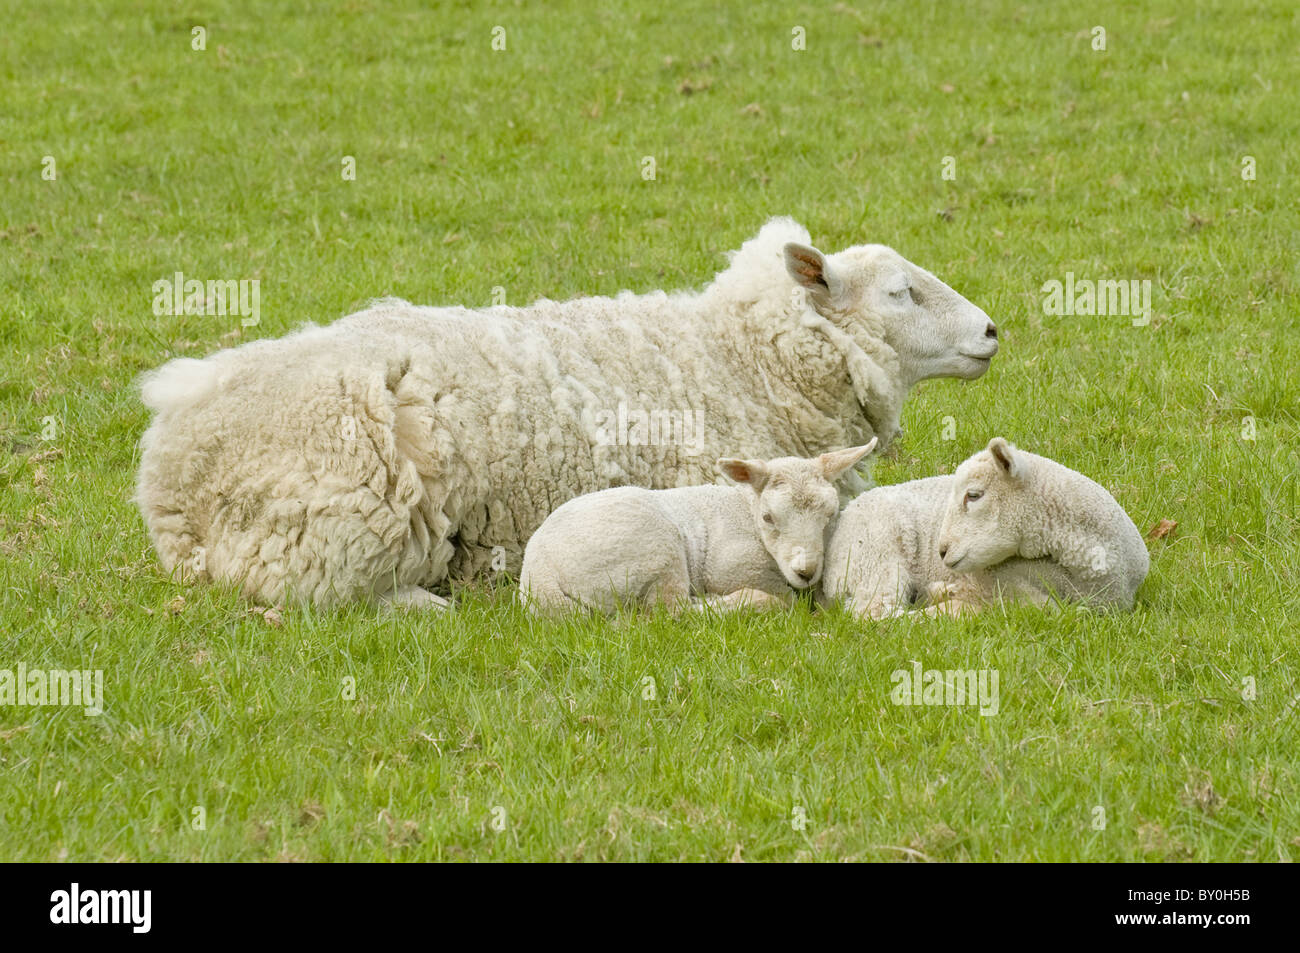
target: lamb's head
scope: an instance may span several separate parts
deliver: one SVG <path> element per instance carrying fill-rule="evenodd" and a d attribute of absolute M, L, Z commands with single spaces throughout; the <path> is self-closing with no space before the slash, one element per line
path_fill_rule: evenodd
<path fill-rule="evenodd" d="M 805 289 L 813 309 L 838 327 L 849 332 L 856 326 L 869 333 L 883 336 L 885 343 L 897 353 L 905 387 L 932 377 L 978 378 L 986 371 L 998 350 L 997 329 L 986 313 L 929 272 L 909 262 L 891 248 L 881 245 L 858 245 L 827 257 L 811 246 L 792 241 L 784 246 L 785 267 L 798 286 Z"/>
<path fill-rule="evenodd" d="M 751 488 L 751 514 L 759 537 L 788 583 L 795 589 L 809 588 L 818 582 L 822 573 L 826 528 L 839 510 L 839 497 L 833 483 L 875 448 L 878 441 L 874 437 L 866 446 L 829 452 L 813 458 L 784 457 L 765 461 L 725 458 L 718 461 L 719 468 L 730 478 Z"/>
<path fill-rule="evenodd" d="M 952 490 L 946 504 L 939 536 L 939 556 L 950 570 L 970 572 L 994 566 L 1016 555 L 1020 549 L 1025 528 L 1027 504 L 1026 487 L 1029 462 L 1023 454 L 1001 437 L 994 437 L 984 450 L 965 460 L 954 473 Z"/>

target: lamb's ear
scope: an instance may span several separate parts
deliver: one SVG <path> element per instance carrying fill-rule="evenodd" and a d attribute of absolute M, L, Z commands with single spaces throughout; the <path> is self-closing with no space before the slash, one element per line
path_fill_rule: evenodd
<path fill-rule="evenodd" d="M 815 298 L 825 300 L 836 298 L 841 293 L 842 283 L 839 277 L 831 267 L 822 253 L 813 247 L 793 242 L 784 245 L 784 258 L 787 271 L 797 284 L 807 290 Z"/>
<path fill-rule="evenodd" d="M 763 462 L 754 460 L 744 460 L 733 458 L 724 458 L 717 461 L 718 468 L 726 475 L 738 483 L 749 483 L 756 492 L 760 492 L 768 478 L 768 471 L 766 466 Z"/>
<path fill-rule="evenodd" d="M 829 481 L 834 481 L 850 469 L 875 448 L 879 439 L 874 436 L 868 445 L 825 453 L 819 456 L 818 460 L 824 478 Z"/>
<path fill-rule="evenodd" d="M 1010 479 L 1017 479 L 1023 474 L 1023 465 L 1016 448 L 1001 437 L 994 437 L 988 444 L 986 449 L 991 453 L 994 459 Z"/>

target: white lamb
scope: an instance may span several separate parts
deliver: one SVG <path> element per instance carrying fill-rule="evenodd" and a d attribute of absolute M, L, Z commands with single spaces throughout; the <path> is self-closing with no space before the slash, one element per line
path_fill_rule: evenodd
<path fill-rule="evenodd" d="M 902 401 L 914 383 L 935 376 L 978 378 L 997 351 L 996 329 L 986 314 L 935 277 L 882 245 L 862 245 L 828 256 L 807 245 L 808 233 L 790 219 L 775 219 L 732 257 L 730 265 L 704 291 L 537 302 L 526 307 L 430 308 L 389 299 L 329 325 L 165 365 L 145 378 L 142 398 L 156 414 L 143 438 L 137 500 L 163 565 L 190 579 L 232 581 L 258 601 L 301 599 L 323 604 L 364 597 L 428 603 L 427 587 L 500 569 L 517 573 L 525 541 L 555 507 L 580 494 L 619 485 L 667 488 L 715 481 L 713 461 L 727 451 L 757 458 L 810 455 L 879 438 L 882 450 L 898 432 Z"/>
<path fill-rule="evenodd" d="M 1143 537 L 1111 494 L 1092 480 L 1049 459 L 1019 450 L 999 437 L 961 464 L 955 473 L 870 490 L 844 508 L 827 549 L 823 602 L 841 598 L 852 611 L 878 620 L 927 605 L 928 614 L 955 614 L 1005 599 L 1046 605 L 1056 599 L 1129 610 L 1150 566 Z"/>
<path fill-rule="evenodd" d="M 814 586 L 821 578 L 826 528 L 839 509 L 839 496 L 832 483 L 873 449 L 875 438 L 866 446 L 827 453 L 813 459 L 781 458 L 767 461 L 722 459 L 717 464 L 738 486 L 707 485 L 661 490 L 624 487 L 607 489 L 570 500 L 549 516 L 528 542 L 523 559 L 519 596 L 533 611 L 552 611 L 584 607 L 607 612 L 625 606 L 661 604 L 673 610 L 692 604 L 692 597 L 722 607 L 774 605 L 789 600 L 793 590 Z"/>

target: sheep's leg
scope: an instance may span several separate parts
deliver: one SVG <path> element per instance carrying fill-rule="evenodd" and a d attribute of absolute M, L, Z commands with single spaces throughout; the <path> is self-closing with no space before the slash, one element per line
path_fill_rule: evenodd
<path fill-rule="evenodd" d="M 788 608 L 794 604 L 795 598 L 792 590 L 786 598 L 765 591 L 752 588 L 743 588 L 724 595 L 709 595 L 702 598 L 698 603 L 727 611 L 737 609 L 767 609 Z"/>
<path fill-rule="evenodd" d="M 882 596 L 874 596 L 864 601 L 854 596 L 845 601 L 846 608 L 856 616 L 874 621 L 895 617 L 904 614 L 907 610 L 906 606 L 902 606 L 893 600 Z"/>
<path fill-rule="evenodd" d="M 690 600 L 688 604 L 682 604 L 679 608 L 694 611 L 699 611 L 707 608 L 724 612 L 750 609 L 763 611 L 788 608 L 794 604 L 797 598 L 792 589 L 787 596 L 781 596 L 765 591 L 752 588 L 744 588 L 725 594 L 711 594 Z"/>
<path fill-rule="evenodd" d="M 932 617 L 938 614 L 940 606 L 929 606 L 920 609 L 912 607 L 911 604 L 895 602 L 887 600 L 879 600 L 868 605 L 866 613 L 858 613 L 877 621 L 921 615 Z"/>
<path fill-rule="evenodd" d="M 978 611 L 982 603 L 961 598 L 941 592 L 941 598 L 930 600 L 928 604 L 919 607 L 882 601 L 868 607 L 868 614 L 875 620 L 923 616 L 927 618 L 937 618 L 942 616 L 955 617 L 962 614 Z"/>
<path fill-rule="evenodd" d="M 680 573 L 674 572 L 668 574 L 657 583 L 653 588 L 652 604 L 662 605 L 671 613 L 677 613 L 692 606 L 692 602 L 689 592 L 689 578 L 684 571 Z"/>
<path fill-rule="evenodd" d="M 673 614 L 691 606 L 689 567 L 685 550 L 672 547 L 663 547 L 658 557 L 643 557 L 644 562 L 630 571 L 612 590 L 615 604 L 636 605 L 647 608 L 661 605 Z M 641 539 L 652 539 L 648 531 Z"/>
<path fill-rule="evenodd" d="M 981 606 L 976 602 L 968 601 L 958 598 L 950 598 L 931 604 L 922 609 L 912 611 L 917 614 L 922 614 L 929 618 L 935 618 L 944 616 L 951 617 L 957 617 L 964 614 L 970 614 L 978 611 Z"/>
<path fill-rule="evenodd" d="M 422 588 L 415 586 L 403 586 L 378 596 L 378 601 L 388 610 L 405 609 L 423 609 L 444 610 L 449 609 L 451 605 L 450 601 Z"/>
<path fill-rule="evenodd" d="M 977 611 L 993 602 L 1025 602 L 1049 612 L 1059 608 L 1059 599 L 1068 598 L 1077 591 L 1075 584 L 1065 571 L 1047 559 L 1031 560 L 1014 559 L 991 570 L 961 576 L 957 579 L 932 583 L 926 591 L 928 606 L 923 610 L 927 616 L 956 616 Z"/>
<path fill-rule="evenodd" d="M 960 593 L 960 587 L 953 581 L 939 581 L 930 583 L 926 588 L 924 602 L 928 605 L 933 605 L 941 603 L 957 598 Z"/>
<path fill-rule="evenodd" d="M 1008 561 L 990 570 L 990 584 L 999 598 L 1026 601 L 1039 608 L 1050 611 L 1059 607 L 1059 600 L 1073 601 L 1082 598 L 1083 594 L 1077 582 L 1066 569 L 1049 559 L 1026 560 L 1017 558 Z"/>
<path fill-rule="evenodd" d="M 846 607 L 856 615 L 874 620 L 896 617 L 910 611 L 909 593 L 912 587 L 908 574 L 902 565 L 886 558 L 860 578 L 845 601 Z"/>

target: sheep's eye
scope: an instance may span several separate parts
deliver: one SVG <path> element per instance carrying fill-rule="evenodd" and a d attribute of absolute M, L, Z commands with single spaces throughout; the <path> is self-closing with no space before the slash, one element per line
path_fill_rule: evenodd
<path fill-rule="evenodd" d="M 771 524 L 775 523 L 773 516 L 769 513 L 763 515 L 764 522 Z"/>
<path fill-rule="evenodd" d="M 965 496 L 965 502 L 969 503 L 978 500 L 983 496 L 983 492 L 978 490 L 968 490 Z"/>
<path fill-rule="evenodd" d="M 890 292 L 891 297 L 901 301 L 909 295 L 911 291 L 910 287 L 905 286 Z"/>

